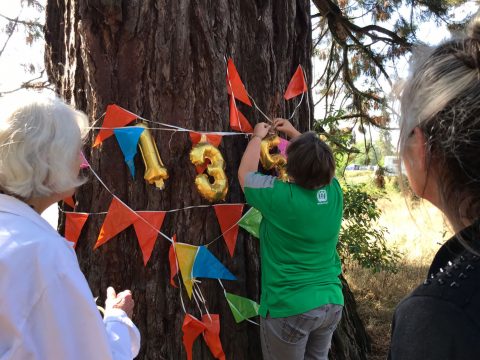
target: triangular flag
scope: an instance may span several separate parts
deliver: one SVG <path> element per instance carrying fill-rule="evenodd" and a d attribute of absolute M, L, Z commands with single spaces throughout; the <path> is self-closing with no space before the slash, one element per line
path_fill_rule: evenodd
<path fill-rule="evenodd" d="M 134 158 L 137 153 L 137 147 L 140 136 L 144 130 L 144 128 L 138 127 L 128 127 L 122 128 L 114 129 L 114 133 L 116 137 L 120 147 L 124 155 L 125 161 L 127 164 L 133 177 L 135 177 L 135 173 Z"/>
<path fill-rule="evenodd" d="M 193 344 L 196 339 L 206 328 L 206 327 L 202 322 L 191 315 L 186 313 L 182 327 L 183 335 L 183 342 L 187 356 L 187 360 L 192 360 L 192 350 Z"/>
<path fill-rule="evenodd" d="M 202 322 L 206 327 L 203 336 L 212 354 L 216 359 L 225 360 L 225 355 L 221 344 L 220 337 L 220 322 L 218 314 L 206 314 L 202 316 Z"/>
<path fill-rule="evenodd" d="M 187 294 L 191 300 L 193 283 L 192 274 L 192 270 L 194 261 L 199 247 L 183 243 L 175 243 L 175 250 L 178 262 L 182 277 L 183 282 L 186 288 Z"/>
<path fill-rule="evenodd" d="M 202 140 L 202 136 L 204 136 L 205 141 L 206 141 L 216 147 L 218 147 L 220 144 L 222 140 L 222 135 L 216 134 L 204 133 L 200 133 L 191 131 L 189 134 L 193 145 L 197 144 Z"/>
<path fill-rule="evenodd" d="M 243 228 L 251 234 L 256 237 L 259 238 L 260 234 L 260 224 L 262 219 L 262 215 L 260 211 L 253 207 L 248 210 L 240 220 L 238 224 L 239 226 Z"/>
<path fill-rule="evenodd" d="M 233 96 L 247 105 L 252 106 L 247 92 L 235 66 L 232 59 L 229 57 L 227 65 L 227 91 L 230 96 L 232 93 L 232 87 L 233 89 Z"/>
<path fill-rule="evenodd" d="M 80 165 L 80 169 L 84 169 L 89 167 L 90 165 L 86 159 L 84 153 L 82 152 L 80 152 L 81 160 L 82 158 L 82 163 Z"/>
<path fill-rule="evenodd" d="M 113 128 L 122 127 L 128 124 L 134 120 L 138 118 L 138 116 L 116 105 L 108 105 L 102 127 L 106 129 L 101 129 L 96 138 L 93 147 L 97 146 L 109 137 L 113 135 Z"/>
<path fill-rule="evenodd" d="M 94 248 L 95 249 L 104 244 L 109 240 L 132 224 L 137 220 L 138 216 L 127 207 L 121 202 L 114 197 L 109 208 L 95 245 Z"/>
<path fill-rule="evenodd" d="M 176 242 L 176 235 L 173 235 L 172 240 L 173 238 L 173 243 L 170 245 L 169 252 L 170 275 L 170 283 L 172 287 L 179 287 L 175 284 L 174 277 L 177 275 L 178 271 L 177 262 L 176 258 L 174 245 Z"/>
<path fill-rule="evenodd" d="M 278 138 L 280 139 L 280 143 L 277 146 L 281 155 L 282 155 L 286 158 L 287 157 L 286 152 L 286 150 L 288 146 L 290 143 L 288 140 L 282 138 Z"/>
<path fill-rule="evenodd" d="M 63 198 L 63 202 L 70 206 L 71 208 L 75 208 L 75 202 L 73 198 L 73 196 L 69 196 L 71 197 L 68 197 L 64 199 Z"/>
<path fill-rule="evenodd" d="M 245 117 L 238 109 L 236 106 L 235 100 L 232 96 L 230 99 L 230 126 L 233 130 L 240 131 L 245 133 L 249 133 L 253 132 L 253 128 Z"/>
<path fill-rule="evenodd" d="M 254 301 L 247 298 L 236 295 L 226 292 L 226 297 L 231 310 L 236 322 L 239 323 L 247 319 L 258 315 L 259 304 Z"/>
<path fill-rule="evenodd" d="M 143 255 L 144 265 L 146 265 L 150 257 L 157 238 L 159 234 L 158 232 L 161 228 L 166 214 L 166 212 L 149 212 L 144 211 L 136 213 L 148 222 L 148 225 L 146 222 L 139 218 L 135 221 L 134 226 L 138 241 Z"/>
<path fill-rule="evenodd" d="M 301 65 L 299 65 L 296 71 L 291 79 L 284 96 L 285 99 L 288 100 L 301 94 L 307 91 L 307 86 Z"/>
<path fill-rule="evenodd" d="M 214 209 L 222 232 L 223 237 L 227 245 L 231 257 L 233 257 L 238 234 L 238 222 L 242 216 L 242 213 L 244 205 L 242 204 L 228 204 L 224 205 L 214 205 Z"/>
<path fill-rule="evenodd" d="M 215 256 L 204 246 L 200 246 L 194 262 L 193 267 L 192 276 L 195 278 L 199 277 L 200 278 L 225 279 L 226 280 L 236 280 L 236 278 Z M 183 271 L 182 274 L 183 277 Z"/>
<path fill-rule="evenodd" d="M 82 229 L 85 223 L 88 218 L 89 214 L 83 213 L 66 213 L 65 234 L 65 238 L 70 241 L 74 243 L 74 247 L 75 247 Z"/>

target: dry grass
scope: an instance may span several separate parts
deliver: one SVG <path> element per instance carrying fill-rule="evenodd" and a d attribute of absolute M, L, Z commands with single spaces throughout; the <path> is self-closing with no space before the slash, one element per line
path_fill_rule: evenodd
<path fill-rule="evenodd" d="M 396 305 L 425 278 L 430 263 L 434 255 L 443 241 L 449 237 L 450 233 L 440 212 L 428 203 L 409 203 L 408 207 L 402 195 L 397 193 L 391 193 L 388 198 L 379 200 L 378 205 L 383 210 L 379 223 L 388 229 L 387 240 L 390 246 L 397 248 L 403 255 L 397 274 L 383 272 L 379 273 L 374 273 L 370 270 L 363 269 L 358 266 L 351 266 L 345 270 L 345 275 L 357 301 L 359 313 L 372 339 L 372 351 L 369 360 L 386 359 L 389 344 L 391 319 Z"/>

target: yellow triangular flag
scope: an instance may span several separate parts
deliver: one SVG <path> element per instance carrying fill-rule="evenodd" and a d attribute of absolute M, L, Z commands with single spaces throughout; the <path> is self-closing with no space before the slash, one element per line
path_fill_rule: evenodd
<path fill-rule="evenodd" d="M 186 288 L 187 293 L 190 299 L 192 295 L 193 279 L 191 278 L 194 261 L 199 247 L 183 243 L 175 243 L 175 250 L 179 265 L 182 277 L 183 282 Z"/>

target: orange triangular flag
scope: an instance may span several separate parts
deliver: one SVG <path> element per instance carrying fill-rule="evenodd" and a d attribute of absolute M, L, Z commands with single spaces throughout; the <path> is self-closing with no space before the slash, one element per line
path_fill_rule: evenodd
<path fill-rule="evenodd" d="M 241 218 L 244 205 L 242 204 L 226 204 L 224 205 L 214 205 L 214 209 L 225 241 L 227 245 L 231 257 L 233 257 L 234 252 L 238 234 L 238 223 Z"/>
<path fill-rule="evenodd" d="M 63 202 L 70 206 L 71 208 L 75 208 L 75 202 L 73 198 L 73 196 L 69 196 L 71 197 L 68 197 L 64 199 L 63 198 Z"/>
<path fill-rule="evenodd" d="M 160 230 L 164 220 L 166 212 L 151 212 L 144 211 L 136 213 L 142 218 L 145 219 L 148 223 L 139 218 L 135 221 L 134 226 L 138 241 L 143 255 L 144 265 L 146 265 L 150 257 L 158 235 L 158 231 Z"/>
<path fill-rule="evenodd" d="M 242 81 L 241 80 L 237 70 L 231 58 L 229 58 L 227 65 L 227 91 L 230 96 L 232 93 L 232 87 L 233 89 L 233 96 L 247 105 L 252 106 L 246 90 Z"/>
<path fill-rule="evenodd" d="M 192 350 L 193 344 L 196 339 L 207 327 L 200 321 L 191 315 L 186 313 L 182 327 L 183 335 L 183 342 L 187 355 L 187 360 L 192 360 Z"/>
<path fill-rule="evenodd" d="M 287 101 L 288 100 L 301 94 L 307 91 L 307 86 L 301 65 L 299 65 L 290 82 L 285 93 L 284 97 Z"/>
<path fill-rule="evenodd" d="M 222 135 L 215 134 L 203 133 L 194 132 L 190 131 L 189 134 L 193 145 L 195 145 L 199 143 L 202 139 L 202 135 L 205 136 L 206 141 L 216 147 L 218 147 L 220 144 L 222 140 Z"/>
<path fill-rule="evenodd" d="M 127 207 L 121 202 L 115 198 L 113 198 L 98 237 L 94 249 L 95 249 L 104 244 L 109 240 L 132 224 L 138 219 L 138 215 Z"/>
<path fill-rule="evenodd" d="M 175 275 L 177 275 L 178 271 L 178 269 L 174 245 L 177 242 L 175 233 L 172 238 L 173 242 L 170 247 L 169 252 L 170 275 L 170 285 L 177 288 L 178 286 L 175 284 L 174 279 Z"/>
<path fill-rule="evenodd" d="M 65 236 L 66 239 L 74 243 L 74 247 L 75 247 L 82 229 L 85 223 L 88 218 L 89 214 L 85 213 L 66 213 Z"/>
<path fill-rule="evenodd" d="M 220 337 L 220 322 L 218 314 L 206 314 L 202 316 L 202 322 L 206 328 L 203 334 L 204 339 L 212 354 L 216 359 L 225 360 L 225 355 L 221 344 Z"/>
<path fill-rule="evenodd" d="M 253 132 L 253 128 L 245 117 L 238 109 L 236 106 L 235 100 L 232 96 L 230 99 L 230 126 L 232 129 L 246 133 L 250 133 Z"/>
<path fill-rule="evenodd" d="M 113 135 L 113 128 L 122 127 L 126 125 L 134 120 L 138 118 L 138 116 L 116 105 L 108 105 L 102 127 L 109 128 L 107 129 L 101 129 L 96 138 L 93 147 L 97 146 L 109 137 Z"/>

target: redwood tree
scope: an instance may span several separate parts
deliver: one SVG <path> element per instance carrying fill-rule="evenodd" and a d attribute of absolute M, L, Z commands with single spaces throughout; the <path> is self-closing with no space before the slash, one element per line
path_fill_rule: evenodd
<path fill-rule="evenodd" d="M 198 131 L 229 131 L 227 94 L 225 81 L 227 56 L 233 58 L 249 93 L 269 117 L 290 115 L 296 102 L 286 103 L 281 96 L 298 64 L 303 66 L 309 79 L 311 72 L 311 39 L 310 2 L 306 0 L 265 1 L 243 0 L 230 1 L 226 0 L 205 1 L 185 0 L 166 1 L 48 0 L 45 29 L 47 70 L 51 82 L 61 96 L 88 114 L 92 123 L 104 113 L 107 105 L 115 103 L 145 118 Z M 185 359 L 181 328 L 184 316 L 180 303 L 179 290 L 169 285 L 168 241 L 159 236 L 148 265 L 144 266 L 133 228 L 128 229 L 94 251 L 93 247 L 104 219 L 104 215 L 92 215 L 85 226 L 77 247 L 79 261 L 94 294 L 102 300 L 107 286 L 132 289 L 136 303 L 133 319 L 142 333 L 141 359 Z M 85 150 L 88 161 L 110 190 L 134 210 L 166 210 L 206 204 L 194 187 L 195 169 L 189 160 L 190 140 L 185 132 L 152 131 L 157 145 L 170 176 L 161 192 L 143 181 L 143 165 L 138 155 L 135 161 L 137 172 L 135 179 L 131 178 L 118 145 L 113 138 L 108 139 L 98 148 L 91 148 L 95 132 L 91 130 Z M 200 285 L 210 312 L 220 314 L 222 343 L 228 359 L 261 359 L 258 326 L 244 322 L 236 325 L 218 282 L 206 279 Z M 234 258 L 230 258 L 222 239 L 208 247 L 237 277 L 238 281 L 224 282 L 227 291 L 259 301 L 259 241 L 240 230 Z M 213 208 L 196 208 L 167 214 L 162 231 L 170 236 L 176 233 L 178 241 L 197 245 L 206 244 L 221 233 Z M 363 327 L 356 314 L 353 298 L 345 286 L 347 306 L 342 325 L 334 338 L 333 357 L 339 359 L 363 359 L 368 343 Z M 235 174 L 248 139 L 242 136 L 223 137 L 220 149 L 226 161 L 229 190 L 225 203 L 245 202 Z M 76 191 L 76 212 L 106 212 L 113 196 L 92 176 L 91 181 Z M 293 121 L 301 131 L 307 130 L 311 114 L 305 101 L 300 107 Z M 211 359 L 209 351 L 201 339 L 194 344 L 194 359 Z M 253 124 L 264 120 L 258 111 L 239 104 L 240 109 Z M 198 317 L 199 311 L 183 292 L 188 312 Z"/>

